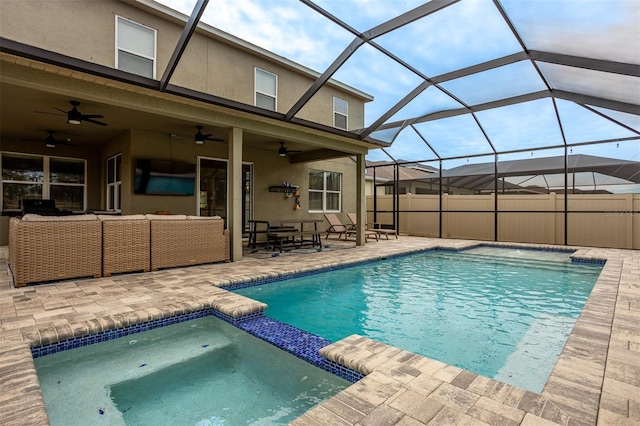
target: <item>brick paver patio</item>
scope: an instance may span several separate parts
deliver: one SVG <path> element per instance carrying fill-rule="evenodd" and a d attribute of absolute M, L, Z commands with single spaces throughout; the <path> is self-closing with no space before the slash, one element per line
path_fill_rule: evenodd
<path fill-rule="evenodd" d="M 314 408 L 292 423 L 297 426 L 316 425 L 592 425 L 639 425 L 640 419 L 640 251 L 578 247 L 575 256 L 585 259 L 607 259 L 606 264 L 542 393 L 536 394 L 359 336 L 351 336 L 322 349 L 321 354 L 330 360 L 363 373 L 365 377 L 339 394 Z M 17 289 L 11 287 L 6 265 L 7 247 L 0 247 L 0 425 L 48 425 L 30 347 L 205 308 L 213 308 L 233 317 L 264 308 L 259 303 L 219 288 L 230 283 L 285 274 L 437 247 L 460 248 L 479 243 L 474 241 L 437 239 L 402 236 L 398 239 L 370 242 L 363 248 L 330 239 L 329 249 L 319 252 L 291 253 L 275 257 L 263 254 L 248 255 L 240 262 L 197 266 L 152 272 L 46 284 Z"/>

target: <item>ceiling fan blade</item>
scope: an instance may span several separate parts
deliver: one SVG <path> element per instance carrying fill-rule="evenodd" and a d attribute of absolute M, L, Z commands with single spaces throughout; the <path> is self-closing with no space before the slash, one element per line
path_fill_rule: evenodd
<path fill-rule="evenodd" d="M 281 141 L 280 144 L 280 146 L 277 151 L 279 156 L 283 157 L 289 154 L 296 153 L 300 153 L 304 151 L 298 150 L 291 150 L 284 146 L 285 142 Z"/>
<path fill-rule="evenodd" d="M 81 120 L 87 121 L 88 119 L 101 118 L 105 118 L 101 115 L 97 114 L 90 114 L 84 115 L 86 114 L 81 114 Z"/>
<path fill-rule="evenodd" d="M 42 138 L 22 138 L 25 140 L 35 142 L 44 143 L 48 147 L 53 148 L 59 145 L 74 146 L 78 146 L 78 145 L 71 143 L 69 138 L 67 141 L 57 140 L 54 135 L 56 132 L 52 130 L 46 130 L 49 136 Z"/>
<path fill-rule="evenodd" d="M 107 126 L 107 123 L 105 123 L 88 118 L 87 119 L 83 118 L 82 121 L 84 121 L 95 124 L 103 126 Z"/>
<path fill-rule="evenodd" d="M 214 138 L 212 134 L 206 134 L 208 135 L 204 135 L 203 137 L 205 141 L 211 141 L 224 142 L 224 139 Z"/>
<path fill-rule="evenodd" d="M 67 115 L 66 112 L 63 114 L 61 114 L 53 112 L 37 111 L 33 111 L 33 113 L 43 114 L 50 115 L 61 116 L 65 116 Z"/>
<path fill-rule="evenodd" d="M 54 109 L 61 112 L 65 115 L 69 114 L 67 113 L 69 112 L 56 107 L 53 107 L 53 109 Z"/>

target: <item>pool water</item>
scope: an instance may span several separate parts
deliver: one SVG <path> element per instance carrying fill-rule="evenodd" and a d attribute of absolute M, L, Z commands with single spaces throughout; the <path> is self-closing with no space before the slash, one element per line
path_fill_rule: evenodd
<path fill-rule="evenodd" d="M 236 290 L 240 294 L 269 304 L 264 315 L 336 342 L 352 334 L 358 334 L 535 392 L 541 391 L 600 273 L 601 265 L 572 264 L 568 253 L 482 247 L 460 252 L 432 251 L 284 281 Z"/>
<path fill-rule="evenodd" d="M 278 425 L 287 424 L 317 404 L 347 387 L 350 383 L 297 358 L 214 317 L 206 317 L 113 340 L 41 357 L 34 360 L 51 425 L 198 425 Z"/>

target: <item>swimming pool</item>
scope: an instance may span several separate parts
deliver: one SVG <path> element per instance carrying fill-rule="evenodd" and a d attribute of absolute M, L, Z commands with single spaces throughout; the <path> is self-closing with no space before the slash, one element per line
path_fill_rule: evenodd
<path fill-rule="evenodd" d="M 116 339 L 40 357 L 34 359 L 47 411 L 51 425 L 187 425 L 286 424 L 316 405 L 350 385 L 347 381 L 311 365 L 217 318 L 207 316 L 200 318 Z"/>
<path fill-rule="evenodd" d="M 240 294 L 269 304 L 265 315 L 336 342 L 350 334 L 359 334 L 535 392 L 541 391 L 599 275 L 601 265 L 572 264 L 569 252 L 519 250 L 482 247 L 459 252 L 437 250 L 279 282 L 236 290 Z"/>

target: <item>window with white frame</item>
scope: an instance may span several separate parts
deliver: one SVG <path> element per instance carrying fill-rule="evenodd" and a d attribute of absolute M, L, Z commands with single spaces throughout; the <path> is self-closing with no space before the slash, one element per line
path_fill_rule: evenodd
<path fill-rule="evenodd" d="M 107 174 L 106 209 L 112 211 L 121 212 L 121 207 L 120 201 L 121 199 L 121 167 L 122 157 L 120 153 L 107 159 Z"/>
<path fill-rule="evenodd" d="M 266 109 L 276 111 L 277 103 L 277 75 L 257 68 L 255 68 L 255 106 Z"/>
<path fill-rule="evenodd" d="M 341 212 L 341 181 L 342 173 L 324 171 L 310 170 L 309 173 L 309 212 Z"/>
<path fill-rule="evenodd" d="M 116 68 L 128 72 L 150 78 L 155 78 L 156 70 L 156 30 L 144 26 L 124 18 L 116 16 Z"/>
<path fill-rule="evenodd" d="M 348 102 L 344 100 L 337 97 L 333 97 L 334 121 L 334 127 L 346 130 L 348 130 Z"/>
<path fill-rule="evenodd" d="M 11 153 L 2 153 L 2 178 L 1 182 L 2 202 L 2 211 L 20 210 L 20 199 L 53 199 L 59 209 L 72 211 L 85 210 L 86 200 L 85 184 L 86 180 L 86 160 L 79 159 Z"/>

